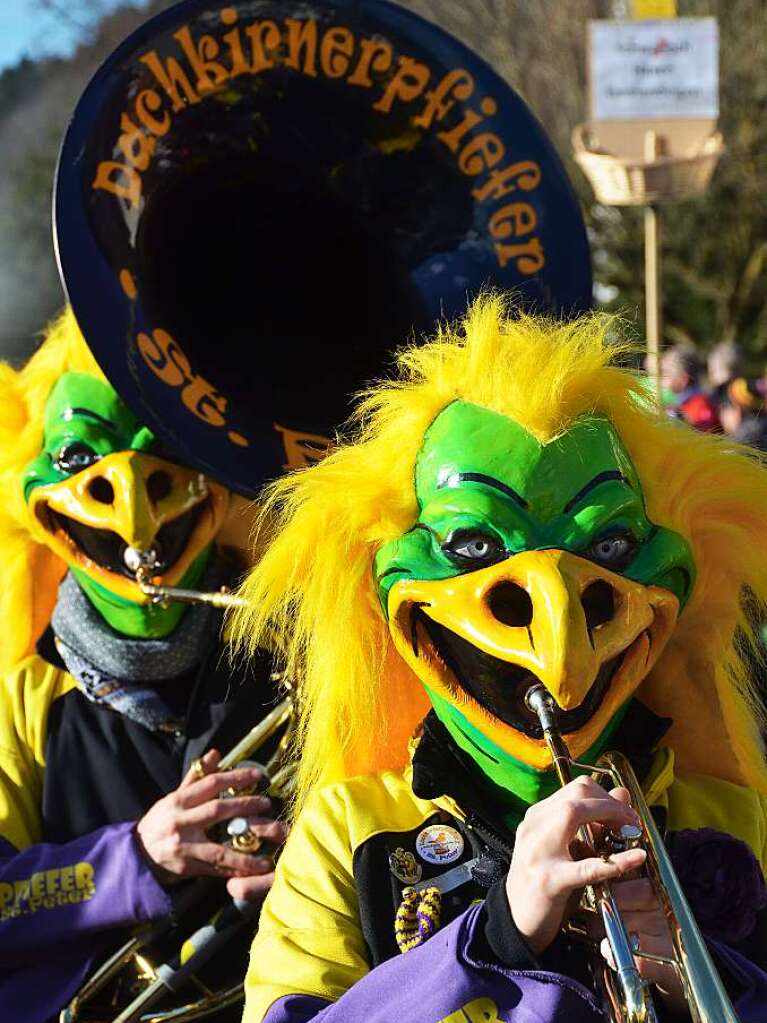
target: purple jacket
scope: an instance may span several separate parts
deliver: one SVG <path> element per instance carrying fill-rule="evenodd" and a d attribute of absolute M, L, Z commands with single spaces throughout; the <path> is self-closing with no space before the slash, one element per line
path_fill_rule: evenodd
<path fill-rule="evenodd" d="M 314 790 L 296 821 L 279 862 L 275 882 L 264 905 L 247 975 L 244 1023 L 385 1023 L 392 1020 L 452 1023 L 604 1023 L 600 997 L 592 990 L 583 958 L 567 941 L 536 958 L 516 933 L 502 877 L 486 887 L 477 883 L 475 871 L 482 867 L 481 844 L 455 814 L 450 818 L 450 805 L 415 796 L 407 773 L 389 771 L 353 778 Z M 741 894 L 760 909 L 764 885 L 759 866 L 746 843 L 711 828 L 696 828 L 674 833 L 689 874 L 690 900 L 742 1023 L 763 1023 L 767 1018 L 767 975 L 759 965 L 762 949 L 751 960 L 733 947 L 749 947 L 756 918 L 738 895 L 741 884 L 730 885 L 733 864 L 736 882 L 750 863 L 756 869 Z M 409 923 L 404 886 L 446 882 L 453 871 L 455 886 L 443 887 L 439 920 L 425 902 L 417 924 L 422 943 L 401 952 Z M 432 829 L 442 829 L 452 842 L 449 866 L 419 851 L 418 839 Z M 452 899 L 463 901 L 463 907 L 452 916 Z M 720 888 L 729 893 L 721 906 Z M 731 909 L 741 925 L 734 928 Z M 401 899 L 395 917 L 390 910 Z M 710 814 L 711 806 L 698 802 Z"/>
<path fill-rule="evenodd" d="M 562 975 L 540 971 L 513 971 L 478 958 L 474 951 L 482 906 L 476 905 L 421 946 L 384 963 L 368 973 L 334 1003 L 298 993 L 279 998 L 267 1012 L 262 1023 L 389 1023 L 393 1020 L 418 1020 L 424 1023 L 580 1023 L 604 1023 L 605 1018 L 596 997 L 581 984 Z M 743 989 L 735 1005 L 741 1023 L 763 1023 L 767 1015 L 767 975 L 734 951 L 718 944 L 714 946 L 718 958 Z"/>
<path fill-rule="evenodd" d="M 63 845 L 41 843 L 20 852 L 0 837 L 0 1019 L 5 1023 L 42 1023 L 55 1018 L 83 981 L 94 958 L 110 945 L 109 931 L 166 916 L 172 907 L 169 897 L 153 876 L 133 837 L 134 822 L 110 825 Z"/>
<path fill-rule="evenodd" d="M 40 654 L 28 658 L 0 682 L 0 1023 L 46 1023 L 57 1016 L 94 965 L 125 940 L 135 925 L 168 917 L 173 904 L 153 875 L 133 835 L 134 824 L 156 801 L 178 785 L 193 759 L 212 747 L 227 750 L 273 706 L 275 694 L 268 661 L 257 661 L 233 675 L 218 642 L 213 643 L 195 677 L 200 682 L 189 689 L 184 736 L 156 735 L 137 722 L 85 698 L 59 659 L 50 631 L 40 641 Z M 179 700 L 188 682 L 179 681 Z"/>

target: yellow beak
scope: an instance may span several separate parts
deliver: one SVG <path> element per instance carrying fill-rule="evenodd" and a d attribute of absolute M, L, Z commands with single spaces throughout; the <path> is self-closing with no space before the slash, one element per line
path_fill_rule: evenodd
<path fill-rule="evenodd" d="M 153 545 L 161 529 L 197 507 L 206 504 L 191 532 L 183 551 L 162 578 L 171 585 L 180 579 L 195 557 L 210 541 L 220 527 L 228 507 L 229 491 L 199 473 L 148 454 L 128 450 L 107 455 L 67 480 L 33 490 L 29 508 L 43 532 L 42 540 L 68 564 L 81 568 L 112 592 L 139 603 L 146 600 L 135 582 L 118 572 L 97 563 L 81 549 L 66 528 L 66 521 L 114 535 L 116 545 L 120 540 L 139 551 L 148 551 Z"/>
<path fill-rule="evenodd" d="M 471 693 L 471 680 L 457 678 L 423 624 L 414 624 L 414 609 L 490 657 L 530 672 L 529 686 L 540 680 L 565 712 L 583 704 L 604 665 L 618 659 L 609 687 L 592 717 L 567 739 L 575 756 L 580 755 L 596 741 L 609 720 L 651 669 L 673 629 L 678 612 L 678 601 L 670 592 L 631 581 L 581 557 L 559 550 L 524 552 L 487 568 L 445 580 L 427 581 L 403 580 L 393 586 L 389 600 L 390 626 L 396 647 L 424 683 L 460 707 L 462 713 L 481 731 L 516 758 L 537 767 L 549 765 L 543 742 L 488 714 Z"/>

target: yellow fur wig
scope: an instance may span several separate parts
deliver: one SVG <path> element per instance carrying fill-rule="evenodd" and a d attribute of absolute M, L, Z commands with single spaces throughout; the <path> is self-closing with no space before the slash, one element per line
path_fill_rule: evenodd
<path fill-rule="evenodd" d="M 26 465 L 39 454 L 42 447 L 45 405 L 55 383 L 66 371 L 80 371 L 104 378 L 84 342 L 71 310 L 65 310 L 49 327 L 42 345 L 19 372 L 0 362 L 0 492 L 3 496 L 0 508 L 0 671 L 6 671 L 33 650 L 35 642 L 49 621 L 60 580 L 65 570 L 64 563 L 34 537 L 34 525 L 23 496 L 22 477 Z"/>
<path fill-rule="evenodd" d="M 683 535 L 692 547 L 699 577 L 672 640 L 637 695 L 654 711 L 675 719 L 667 740 L 675 750 L 679 769 L 707 774 L 767 791 L 767 778 L 760 735 L 761 711 L 747 668 L 732 643 L 738 627 L 751 637 L 740 599 L 746 586 L 761 604 L 767 596 L 767 471 L 747 450 L 668 419 L 650 403 L 641 377 L 615 364 L 630 347 L 610 338 L 610 321 L 595 315 L 565 324 L 528 317 L 509 317 L 502 298 L 479 299 L 464 321 L 423 346 L 406 348 L 398 357 L 398 376 L 370 390 L 357 410 L 351 438 L 319 464 L 274 482 L 262 512 L 275 538 L 241 589 L 249 608 L 235 613 L 232 629 L 239 646 L 251 649 L 270 640 L 283 650 L 289 675 L 300 681 L 302 700 L 296 748 L 301 750 L 297 800 L 299 805 L 313 784 L 405 764 L 408 738 L 429 707 L 421 685 L 393 648 L 375 590 L 371 564 L 378 546 L 410 529 L 417 517 L 413 470 L 425 431 L 440 411 L 458 398 L 512 417 L 542 442 L 555 438 L 583 414 L 603 413 L 614 423 L 639 473 L 650 519 Z"/>

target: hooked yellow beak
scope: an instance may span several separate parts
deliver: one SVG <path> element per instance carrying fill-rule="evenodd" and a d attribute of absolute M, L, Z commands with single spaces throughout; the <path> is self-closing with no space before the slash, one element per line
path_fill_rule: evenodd
<path fill-rule="evenodd" d="M 536 718 L 524 703 L 526 691 L 541 681 L 561 708 L 560 723 L 574 757 L 580 756 L 596 742 L 610 720 L 653 667 L 674 628 L 679 608 L 677 598 L 666 589 L 639 584 L 569 552 L 549 550 L 524 552 L 487 568 L 444 580 L 401 580 L 392 587 L 389 598 L 390 627 L 396 648 L 425 685 L 454 704 L 477 729 L 512 756 L 540 770 L 551 764 Z"/>
<path fill-rule="evenodd" d="M 199 473 L 148 454 L 128 450 L 107 455 L 67 480 L 34 489 L 30 498 L 30 509 L 43 535 L 39 538 L 70 566 L 77 567 L 114 594 L 137 603 L 147 602 L 123 556 L 129 547 L 142 552 L 156 549 L 160 566 L 154 581 L 173 586 L 182 578 L 196 556 L 210 543 L 224 521 L 229 501 L 228 490 Z"/>

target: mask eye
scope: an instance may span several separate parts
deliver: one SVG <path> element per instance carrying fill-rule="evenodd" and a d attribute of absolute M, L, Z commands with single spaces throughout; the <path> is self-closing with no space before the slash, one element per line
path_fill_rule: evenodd
<path fill-rule="evenodd" d="M 460 567 L 468 569 L 476 569 L 495 563 L 508 555 L 504 546 L 494 535 L 476 530 L 458 530 L 443 544 L 442 549 L 446 555 Z"/>
<path fill-rule="evenodd" d="M 88 445 L 83 442 L 75 441 L 64 445 L 59 451 L 54 463 L 56 468 L 60 471 L 72 475 L 88 467 L 101 457 Z"/>
<path fill-rule="evenodd" d="M 591 560 L 609 569 L 618 571 L 626 567 L 632 559 L 636 551 L 638 543 L 635 537 L 629 533 L 617 533 L 600 538 L 584 551 L 584 555 Z"/>

